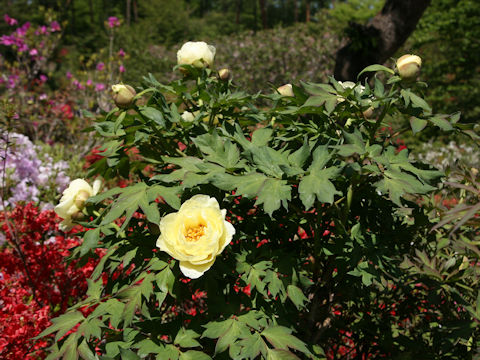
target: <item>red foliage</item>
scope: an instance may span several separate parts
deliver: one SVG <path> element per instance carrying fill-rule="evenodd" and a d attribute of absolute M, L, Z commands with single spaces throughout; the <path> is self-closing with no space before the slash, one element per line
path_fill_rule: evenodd
<path fill-rule="evenodd" d="M 66 265 L 64 259 L 69 253 L 69 249 L 80 244 L 80 240 L 75 237 L 64 237 L 58 233 L 58 219 L 53 210 L 41 211 L 31 203 L 24 206 L 17 206 L 13 211 L 0 214 L 0 226 L 6 237 L 7 244 L 0 249 L 0 359 L 21 359 L 42 358 L 46 356 L 42 350 L 49 342 L 44 339 L 37 341 L 31 339 L 39 334 L 50 325 L 50 319 L 63 313 L 73 301 L 83 297 L 87 289 L 86 279 L 91 273 L 96 265 L 94 260 L 90 260 L 86 265 L 80 268 L 76 267 L 76 261 Z M 17 251 L 18 246 L 22 255 Z"/>

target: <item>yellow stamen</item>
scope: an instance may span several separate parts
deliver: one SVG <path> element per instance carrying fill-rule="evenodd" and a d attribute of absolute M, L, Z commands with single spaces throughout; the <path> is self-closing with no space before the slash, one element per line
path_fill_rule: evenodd
<path fill-rule="evenodd" d="M 198 226 L 188 228 L 185 233 L 184 236 L 185 236 L 185 240 L 189 242 L 195 242 L 199 240 L 205 233 L 205 225 L 196 225 Z"/>

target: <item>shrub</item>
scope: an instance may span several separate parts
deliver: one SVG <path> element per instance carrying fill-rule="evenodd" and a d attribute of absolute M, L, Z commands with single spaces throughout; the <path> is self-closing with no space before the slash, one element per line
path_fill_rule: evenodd
<path fill-rule="evenodd" d="M 185 78 L 163 85 L 150 74 L 130 109 L 115 109 L 94 126 L 98 135 L 106 139 L 102 158 L 91 166 L 90 176 L 100 174 L 107 180 L 117 177 L 139 179 L 129 186 L 113 188 L 86 200 L 84 210 L 84 241 L 72 254 L 84 260 L 100 249 L 107 251 L 89 281 L 88 297 L 57 318 L 41 336 L 56 333 L 56 340 L 49 357 L 117 358 L 198 359 L 223 358 L 248 359 L 345 358 L 439 358 L 464 359 L 478 349 L 477 269 L 464 274 L 460 257 L 445 265 L 447 254 L 458 250 L 441 229 L 430 232 L 439 217 L 421 202 L 437 188 L 443 173 L 412 158 L 407 149 L 399 150 L 394 144 L 394 136 L 383 136 L 380 131 L 392 114 L 402 117 L 402 130 L 417 133 L 429 125 L 476 136 L 466 125 L 458 125 L 459 114 L 435 115 L 422 97 L 422 83 L 405 83 L 390 69 L 376 64 L 363 71 L 386 73 L 385 83 L 374 75 L 371 84 L 341 83 L 332 78 L 325 84 L 304 82 L 292 87 L 293 97 L 279 94 L 252 95 L 217 77 L 212 69 L 179 65 Z M 128 157 L 128 149 L 137 149 L 136 157 Z M 478 249 L 468 254 L 478 262 Z M 87 316 L 79 310 L 85 308 L 93 310 Z"/>

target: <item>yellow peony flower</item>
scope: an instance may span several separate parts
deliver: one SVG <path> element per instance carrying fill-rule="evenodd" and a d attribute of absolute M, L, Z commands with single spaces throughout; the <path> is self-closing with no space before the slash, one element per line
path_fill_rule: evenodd
<path fill-rule="evenodd" d="M 185 276 L 193 279 L 198 278 L 213 265 L 215 259 L 231 241 L 235 231 L 233 225 L 225 220 L 226 210 L 220 208 L 216 199 L 205 195 L 196 195 L 183 203 L 178 212 L 169 214 L 162 218 L 159 225 L 161 234 L 158 239 L 156 244 L 160 249 L 179 261 L 180 269 Z"/>
<path fill-rule="evenodd" d="M 180 65 L 184 64 L 191 65 L 195 67 L 200 68 L 208 66 L 212 66 L 216 51 L 215 47 L 207 44 L 204 42 L 188 42 L 183 44 L 181 48 L 177 53 L 177 63 Z"/>
<path fill-rule="evenodd" d="M 59 204 L 54 209 L 58 216 L 65 220 L 60 223 L 59 228 L 63 231 L 67 231 L 73 227 L 73 219 L 79 216 L 85 205 L 85 203 L 88 198 L 97 194 L 101 184 L 100 180 L 95 180 L 92 188 L 84 179 L 75 179 L 70 183 L 68 188 L 64 190 Z"/>

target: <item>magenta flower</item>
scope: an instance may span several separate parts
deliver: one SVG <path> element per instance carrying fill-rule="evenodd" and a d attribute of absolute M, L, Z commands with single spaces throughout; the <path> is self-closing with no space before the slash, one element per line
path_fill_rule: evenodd
<path fill-rule="evenodd" d="M 119 66 L 119 71 L 120 73 L 124 73 L 126 70 L 124 66 L 122 65 Z"/>
<path fill-rule="evenodd" d="M 12 89 L 16 87 L 17 85 L 18 79 L 19 81 L 19 76 L 17 75 L 10 75 L 8 79 L 7 88 Z"/>
<path fill-rule="evenodd" d="M 19 23 L 18 22 L 16 19 L 9 17 L 9 15 L 8 14 L 4 14 L 4 19 L 6 23 L 10 26 L 13 26 Z"/>
<path fill-rule="evenodd" d="M 23 37 L 25 36 L 27 32 L 30 27 L 30 22 L 27 22 L 20 27 L 16 29 L 16 32 L 19 37 Z"/>
<path fill-rule="evenodd" d="M 42 25 L 43 26 L 41 26 L 36 30 L 35 35 L 42 35 L 47 33 L 47 27 Z"/>
<path fill-rule="evenodd" d="M 71 79 L 73 75 L 72 74 L 70 71 L 67 71 L 66 74 L 67 79 Z"/>
<path fill-rule="evenodd" d="M 97 71 L 103 71 L 105 67 L 105 64 L 103 62 L 99 62 L 96 67 Z"/>
<path fill-rule="evenodd" d="M 97 83 L 95 87 L 95 91 L 100 92 L 105 90 L 106 88 L 105 84 L 101 83 Z"/>
<path fill-rule="evenodd" d="M 40 81 L 43 83 L 45 83 L 48 79 L 48 77 L 46 75 L 42 74 L 39 76 Z"/>
<path fill-rule="evenodd" d="M 61 28 L 58 22 L 56 21 L 52 21 L 50 25 L 50 31 L 52 32 L 61 31 Z"/>
<path fill-rule="evenodd" d="M 92 80 L 90 79 L 88 79 L 86 83 L 87 86 L 92 86 L 93 84 Z"/>
<path fill-rule="evenodd" d="M 118 52 L 119 53 L 117 53 L 119 57 L 123 57 L 122 58 L 126 55 L 124 50 L 123 49 L 122 47 Z"/>
<path fill-rule="evenodd" d="M 34 56 L 38 55 L 38 50 L 34 48 L 35 49 L 31 49 L 29 52 L 30 56 Z"/>
<path fill-rule="evenodd" d="M 111 29 L 112 28 L 120 26 L 120 22 L 118 18 L 113 16 L 108 18 L 108 25 Z"/>
<path fill-rule="evenodd" d="M 7 46 L 10 46 L 16 43 L 16 39 L 12 36 L 4 35 L 2 35 L 0 39 L 0 44 Z"/>

